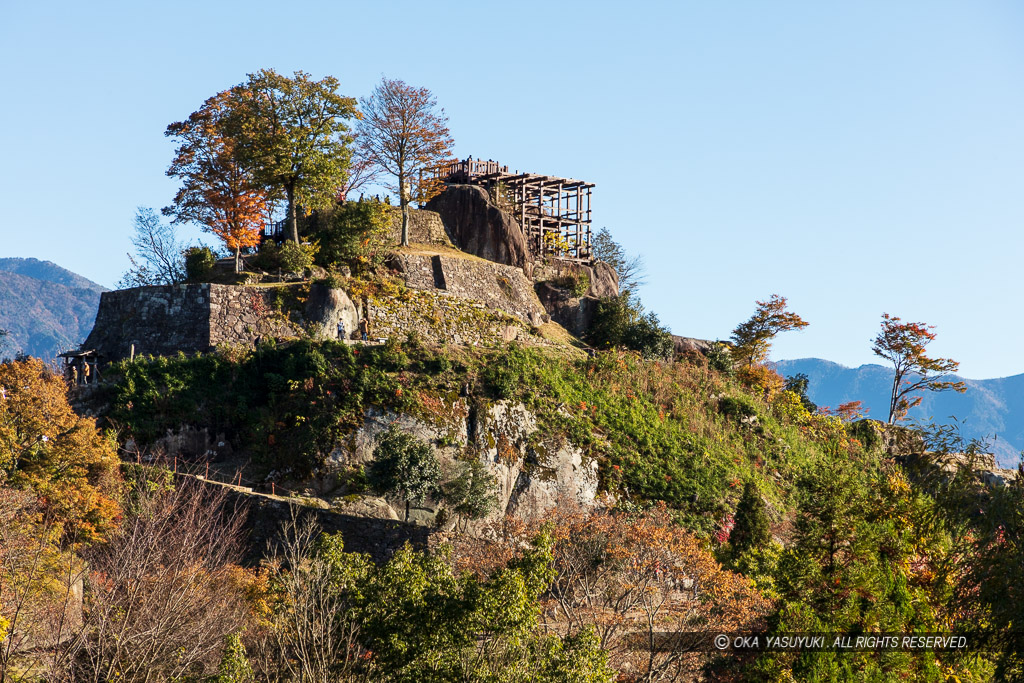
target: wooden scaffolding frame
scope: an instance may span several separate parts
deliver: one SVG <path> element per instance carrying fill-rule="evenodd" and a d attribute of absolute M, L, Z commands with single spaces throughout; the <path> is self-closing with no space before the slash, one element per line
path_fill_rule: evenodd
<path fill-rule="evenodd" d="M 531 173 L 509 172 L 508 167 L 491 160 L 484 161 L 470 157 L 465 160 L 451 162 L 436 170 L 436 176 L 447 184 L 474 184 L 486 187 L 493 198 L 507 201 L 523 229 L 531 253 L 535 258 L 546 257 L 584 263 L 592 262 L 591 239 L 591 204 L 593 183 L 572 179 Z"/>

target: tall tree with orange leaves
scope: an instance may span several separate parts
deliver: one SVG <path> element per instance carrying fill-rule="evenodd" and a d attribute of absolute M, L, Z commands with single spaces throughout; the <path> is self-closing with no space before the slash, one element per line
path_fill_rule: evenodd
<path fill-rule="evenodd" d="M 894 369 L 894 378 L 891 392 L 888 423 L 893 424 L 896 420 L 904 418 L 908 411 L 921 403 L 922 397 L 912 395 L 923 391 L 953 390 L 959 393 L 966 392 L 966 383 L 952 379 L 952 375 L 959 367 L 959 363 L 949 358 L 931 358 L 926 355 L 926 346 L 936 338 L 933 327 L 920 322 L 902 322 L 900 318 L 886 314 L 882 315 L 881 330 L 873 342 L 872 351 L 878 356 L 892 362 Z"/>
<path fill-rule="evenodd" d="M 402 81 L 384 78 L 369 97 L 361 100 L 361 119 L 358 138 L 362 155 L 372 161 L 396 181 L 390 188 L 398 193 L 402 212 L 401 244 L 408 247 L 409 201 L 414 200 L 425 201 L 439 191 L 439 185 L 429 174 L 430 170 L 440 165 L 451 156 L 452 139 L 450 135 L 444 110 L 438 109 L 435 97 L 428 89 L 410 86 Z"/>
<path fill-rule="evenodd" d="M 241 272 L 240 255 L 242 249 L 259 244 L 260 232 L 267 212 L 268 198 L 267 192 L 238 160 L 236 142 L 224 132 L 224 123 L 230 112 L 230 94 L 226 91 L 211 97 L 185 121 L 170 124 L 164 134 L 178 139 L 179 145 L 167 175 L 181 179 L 183 184 L 175 196 L 173 204 L 162 211 L 173 218 L 173 223 L 194 222 L 216 235 L 235 256 L 235 272 Z"/>
<path fill-rule="evenodd" d="M 787 299 L 773 293 L 768 301 L 757 301 L 757 308 L 753 316 L 734 330 L 731 337 L 734 344 L 732 355 L 735 363 L 749 368 L 767 361 L 773 339 L 779 332 L 802 329 L 808 325 L 799 315 L 787 310 Z"/>

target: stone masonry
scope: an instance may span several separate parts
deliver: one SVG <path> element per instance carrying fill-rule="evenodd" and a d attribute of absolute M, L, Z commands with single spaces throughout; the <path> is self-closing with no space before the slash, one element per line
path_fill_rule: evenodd
<path fill-rule="evenodd" d="M 531 283 L 520 268 L 473 258 L 444 255 L 398 254 L 393 255 L 390 263 L 401 275 L 410 289 L 445 292 L 459 298 L 479 303 L 492 311 L 508 313 L 531 325 L 540 325 L 547 320 L 545 310 L 537 296 Z"/>
<path fill-rule="evenodd" d="M 309 291 L 308 304 L 300 311 L 281 312 L 278 300 L 284 294 L 294 296 L 297 290 L 286 291 L 277 287 L 251 287 L 211 284 L 182 284 L 134 288 L 103 293 L 94 328 L 82 347 L 97 350 L 105 362 L 129 357 L 133 345 L 135 354 L 162 355 L 210 351 L 221 344 L 253 346 L 258 339 L 282 339 L 299 337 L 305 330 L 319 328 L 327 336 L 336 336 L 337 322 L 344 317 L 347 329 L 354 332 L 357 311 L 342 290 L 319 291 L 323 286 L 314 284 Z"/>

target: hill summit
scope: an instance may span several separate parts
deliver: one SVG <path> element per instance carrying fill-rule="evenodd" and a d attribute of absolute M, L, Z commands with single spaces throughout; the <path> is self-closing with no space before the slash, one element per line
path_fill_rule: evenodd
<path fill-rule="evenodd" d="M 108 290 L 102 286 L 51 262 L 30 258 L 0 258 L 0 328 L 9 332 L 7 348 L 1 350 L 3 355 L 22 352 L 48 360 L 61 352 L 75 347 L 85 339 L 95 319 L 101 293 Z"/>

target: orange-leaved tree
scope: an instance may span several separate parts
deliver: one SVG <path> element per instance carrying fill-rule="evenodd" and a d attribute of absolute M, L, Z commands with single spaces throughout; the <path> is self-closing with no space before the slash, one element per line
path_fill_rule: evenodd
<path fill-rule="evenodd" d="M 902 322 L 900 318 L 886 314 L 882 315 L 881 330 L 873 342 L 872 351 L 880 357 L 890 361 L 895 370 L 890 400 L 888 423 L 893 424 L 896 420 L 904 418 L 909 410 L 921 403 L 923 397 L 911 395 L 924 391 L 935 391 L 952 390 L 962 393 L 967 390 L 965 383 L 954 379 L 952 375 L 959 367 L 959 363 L 949 358 L 931 358 L 926 355 L 926 346 L 936 338 L 933 327 L 920 322 Z"/>
<path fill-rule="evenodd" d="M 37 358 L 0 363 L 0 486 L 29 491 L 39 499 L 42 512 L 65 540 L 94 540 L 112 527 L 120 510 L 114 499 L 119 488 L 118 461 L 113 444 L 96 429 L 95 419 L 76 416 L 68 403 L 64 378 L 52 372 Z"/>
<path fill-rule="evenodd" d="M 230 112 L 230 93 L 225 91 L 211 97 L 185 121 L 170 124 L 164 134 L 179 139 L 179 145 L 167 175 L 179 178 L 183 184 L 176 194 L 172 205 L 162 211 L 174 217 L 173 223 L 196 222 L 220 238 L 235 255 L 235 271 L 240 272 L 240 249 L 257 246 L 268 208 L 268 196 L 265 188 L 256 182 L 252 173 L 238 161 L 236 141 L 224 132 L 224 123 Z"/>
<path fill-rule="evenodd" d="M 361 99 L 361 119 L 358 138 L 362 155 L 374 163 L 396 181 L 390 188 L 398 193 L 402 212 L 401 245 L 408 246 L 409 202 L 413 199 L 424 202 L 439 191 L 439 185 L 429 172 L 450 158 L 453 141 L 450 135 L 444 110 L 438 109 L 435 97 L 428 89 L 411 87 L 402 81 L 383 78 L 370 97 Z"/>
<path fill-rule="evenodd" d="M 780 332 L 802 329 L 808 325 L 800 316 L 786 309 L 787 299 L 773 293 L 768 301 L 757 301 L 757 309 L 750 319 L 736 327 L 731 336 L 734 346 L 732 352 L 733 359 L 736 364 L 750 368 L 756 364 L 761 364 L 768 360 L 772 340 Z"/>

